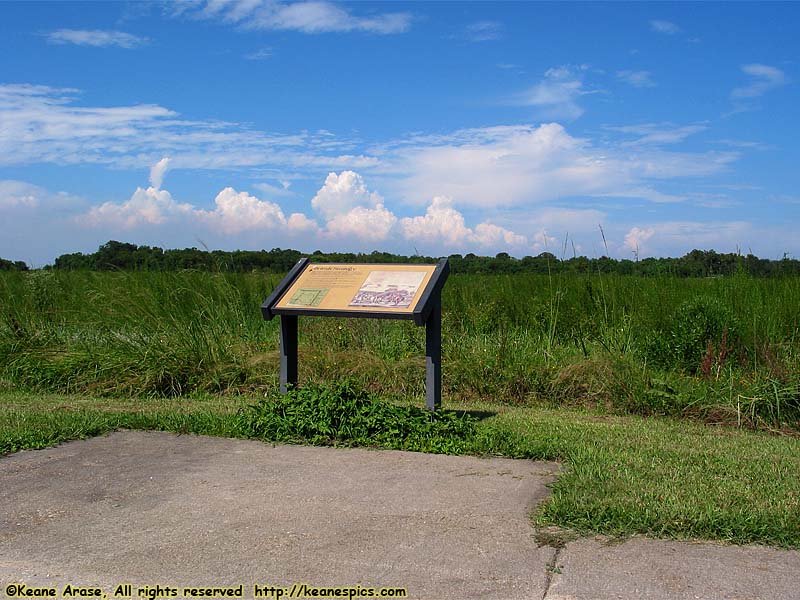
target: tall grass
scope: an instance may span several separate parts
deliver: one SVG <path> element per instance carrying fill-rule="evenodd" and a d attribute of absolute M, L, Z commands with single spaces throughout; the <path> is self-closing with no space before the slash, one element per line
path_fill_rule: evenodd
<path fill-rule="evenodd" d="M 680 415 L 770 429 L 800 428 L 800 278 L 753 279 L 743 275 L 709 279 L 638 278 L 597 273 L 589 276 L 545 275 L 452 276 L 443 292 L 444 394 L 452 401 L 483 399 L 514 404 L 589 405 L 616 412 Z M 39 390 L 117 395 L 186 395 L 194 392 L 243 393 L 272 390 L 278 382 L 278 323 L 261 321 L 259 306 L 280 278 L 276 276 L 191 272 L 169 273 L 91 273 L 50 271 L 0 274 L 0 385 Z M 300 327 L 300 376 L 305 381 L 329 381 L 353 374 L 384 395 L 421 396 L 423 391 L 424 330 L 407 322 L 303 318 Z"/>

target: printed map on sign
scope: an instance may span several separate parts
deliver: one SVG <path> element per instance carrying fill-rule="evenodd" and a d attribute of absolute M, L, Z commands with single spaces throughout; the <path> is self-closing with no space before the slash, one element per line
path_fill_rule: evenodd
<path fill-rule="evenodd" d="M 289 306 L 310 306 L 314 307 L 318 306 L 329 290 L 325 288 L 300 288 L 291 297 L 287 304 Z"/>
<path fill-rule="evenodd" d="M 349 306 L 396 308 L 408 308 L 412 302 L 416 293 L 426 276 L 426 271 L 370 271 L 369 275 L 350 302 Z"/>

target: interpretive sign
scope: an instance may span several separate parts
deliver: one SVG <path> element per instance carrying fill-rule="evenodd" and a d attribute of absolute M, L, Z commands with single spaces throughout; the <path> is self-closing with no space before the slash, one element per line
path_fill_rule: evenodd
<path fill-rule="evenodd" d="M 382 265 L 346 264 L 308 264 L 276 304 L 275 309 L 291 309 L 314 308 L 320 310 L 375 312 L 399 312 L 412 313 L 435 269 L 436 265 Z"/>
<path fill-rule="evenodd" d="M 281 316 L 281 390 L 284 394 L 289 386 L 297 383 L 297 317 L 301 315 L 368 318 L 408 319 L 426 327 L 426 405 L 432 410 L 439 406 L 441 393 L 441 290 L 449 273 L 448 259 L 443 259 L 436 265 L 414 264 L 346 264 L 312 263 L 306 257 L 298 262 L 262 305 L 262 313 L 265 320 L 270 320 L 276 315 Z"/>

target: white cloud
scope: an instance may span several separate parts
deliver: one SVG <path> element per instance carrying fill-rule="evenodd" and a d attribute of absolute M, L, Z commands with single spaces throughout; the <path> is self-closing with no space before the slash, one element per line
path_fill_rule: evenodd
<path fill-rule="evenodd" d="M 292 213 L 287 220 L 287 225 L 290 232 L 300 234 L 306 233 L 310 234 L 319 232 L 319 225 L 312 219 L 301 213 Z"/>
<path fill-rule="evenodd" d="M 39 206 L 41 196 L 46 192 L 41 188 L 23 181 L 13 180 L 0 180 L 0 209 L 19 208 L 35 208 Z"/>
<path fill-rule="evenodd" d="M 93 227 L 106 226 L 119 229 L 132 229 L 142 225 L 160 225 L 176 218 L 191 215 L 194 209 L 192 205 L 179 203 L 174 200 L 169 192 L 151 187 L 145 189 L 138 187 L 130 199 L 122 203 L 107 202 L 91 208 L 86 215 L 78 218 L 79 221 Z"/>
<path fill-rule="evenodd" d="M 744 73 L 750 76 L 751 81 L 749 85 L 742 87 L 735 88 L 731 93 L 731 97 L 735 99 L 744 99 L 757 97 L 761 96 L 767 92 L 787 84 L 787 78 L 783 71 L 775 67 L 755 63 L 744 65 L 740 68 Z"/>
<path fill-rule="evenodd" d="M 740 247 L 752 247 L 764 244 L 755 244 L 761 241 L 761 234 L 754 229 L 751 223 L 740 221 L 721 221 L 707 222 L 685 221 L 671 221 L 632 227 L 625 236 L 624 246 L 628 249 L 644 254 L 668 256 L 681 255 L 692 249 L 713 249 L 719 252 L 728 252 Z"/>
<path fill-rule="evenodd" d="M 638 253 L 648 240 L 655 235 L 655 229 L 651 227 L 643 229 L 638 227 L 634 227 L 629 230 L 624 239 L 624 246 L 631 250 Z"/>
<path fill-rule="evenodd" d="M 16 180 L 0 180 L 0 209 L 7 218 L 13 213 L 29 212 L 34 213 L 40 211 L 55 215 L 83 208 L 86 203 L 84 199 L 63 191 L 53 192 L 28 182 Z"/>
<path fill-rule="evenodd" d="M 326 225 L 327 232 L 332 237 L 341 239 L 356 238 L 360 240 L 374 242 L 385 241 L 395 225 L 397 218 L 393 213 L 386 209 L 381 201 L 374 208 L 356 207 L 343 214 L 338 214 L 329 219 Z"/>
<path fill-rule="evenodd" d="M 635 199 L 641 199 L 660 204 L 669 203 L 679 203 L 687 200 L 686 195 L 669 194 L 661 192 L 651 187 L 645 186 L 633 187 L 623 191 L 609 193 L 604 195 L 606 197 Z"/>
<path fill-rule="evenodd" d="M 294 192 L 290 190 L 291 182 L 286 180 L 282 180 L 278 182 L 281 186 L 278 186 L 264 182 L 254 184 L 253 187 L 271 196 L 293 196 Z"/>
<path fill-rule="evenodd" d="M 477 248 L 514 246 L 523 232 L 535 245 L 535 235 L 557 235 L 558 228 L 539 220 L 521 228 L 520 222 L 498 220 L 498 208 L 528 212 L 552 202 L 576 204 L 590 198 L 615 198 L 656 202 L 679 202 L 698 196 L 675 185 L 681 179 L 721 174 L 740 156 L 737 152 L 685 152 L 665 149 L 709 127 L 703 123 L 680 125 L 657 123 L 607 129 L 629 135 L 596 141 L 573 136 L 560 124 L 498 126 L 466 129 L 439 135 L 412 135 L 363 150 L 358 140 L 344 140 L 327 131 L 277 136 L 235 124 L 210 121 L 186 121 L 165 107 L 146 105 L 122 107 L 77 106 L 75 90 L 20 84 L 0 86 L 0 166 L 46 163 L 66 164 L 95 163 L 125 168 L 151 168 L 151 188 L 141 189 L 125 202 L 98 205 L 86 219 L 127 229 L 173 223 L 219 231 L 248 231 L 256 240 L 259 227 L 277 239 L 283 234 L 268 225 L 279 222 L 290 240 L 296 231 L 316 232 L 320 239 L 384 239 L 388 245 L 403 241 L 403 217 L 410 219 L 408 230 L 431 240 L 431 248 L 444 246 L 450 234 Z M 249 196 L 207 209 L 177 202 L 160 190 L 167 168 L 250 169 L 247 176 L 269 178 L 270 183 L 255 183 L 266 199 Z M 297 193 L 289 189 L 289 181 L 323 177 L 330 173 L 311 202 L 320 223 L 301 213 L 286 216 L 271 200 Z M 400 212 L 402 205 L 422 207 L 428 198 L 452 197 L 453 223 L 442 225 L 446 234 L 436 242 L 425 233 L 436 228 L 436 215 Z M 570 69 L 550 73 L 555 80 L 570 76 Z M 382 192 L 373 191 L 353 168 L 361 172 Z M 470 209 L 470 226 L 457 209 Z M 660 190 L 662 182 L 669 182 L 671 192 Z M 14 204 L 22 211 L 23 204 L 17 198 Z"/>
<path fill-rule="evenodd" d="M 469 40 L 475 42 L 491 41 L 499 39 L 502 35 L 503 27 L 501 23 L 494 21 L 479 21 L 466 26 L 464 32 L 464 37 Z"/>
<path fill-rule="evenodd" d="M 670 35 L 674 35 L 682 31 L 680 27 L 674 23 L 669 21 L 663 20 L 651 20 L 650 22 L 651 30 L 660 33 Z"/>
<path fill-rule="evenodd" d="M 256 61 L 267 60 L 273 56 L 273 52 L 271 48 L 262 48 L 258 50 L 244 55 L 244 59 Z"/>
<path fill-rule="evenodd" d="M 732 152 L 673 152 L 645 146 L 627 146 L 618 142 L 601 146 L 594 145 L 587 140 L 573 137 L 560 124 L 551 123 L 539 126 L 507 126 L 458 131 L 451 135 L 419 139 L 400 146 L 381 149 L 383 168 L 375 170 L 384 176 L 381 187 L 411 201 L 439 196 L 451 197 L 461 206 L 479 207 L 528 206 L 571 197 L 606 197 L 611 195 L 663 199 L 655 188 L 656 180 L 706 176 L 721 172 L 739 156 Z"/>
<path fill-rule="evenodd" d="M 528 243 L 526 238 L 502 227 L 488 223 L 479 223 L 474 230 L 466 226 L 464 216 L 453 207 L 452 199 L 445 197 L 434 197 L 423 216 L 407 217 L 400 220 L 400 225 L 403 236 L 415 244 L 451 249 L 467 248 L 474 244 L 484 247 L 521 247 Z"/>
<path fill-rule="evenodd" d="M 233 234 L 248 230 L 260 230 L 265 231 L 287 226 L 287 220 L 281 208 L 277 204 L 267 201 L 263 201 L 245 192 L 237 192 L 233 187 L 225 187 L 216 197 L 214 201 L 216 208 L 212 211 L 196 210 L 192 211 L 198 219 L 227 234 Z"/>
<path fill-rule="evenodd" d="M 158 189 L 162 186 L 163 178 L 169 168 L 170 158 L 168 157 L 164 157 L 151 167 L 150 174 L 150 182 L 152 187 Z"/>
<path fill-rule="evenodd" d="M 606 221 L 607 215 L 601 211 L 596 209 L 549 207 L 543 207 L 532 212 L 532 224 L 537 227 L 552 231 L 556 231 L 562 234 L 571 234 L 593 232 L 597 231 L 598 226 Z"/>
<path fill-rule="evenodd" d="M 655 87 L 656 85 L 652 79 L 650 71 L 640 70 L 641 71 L 621 70 L 616 73 L 618 79 L 634 87 L 640 88 Z"/>
<path fill-rule="evenodd" d="M 549 235 L 546 229 L 541 229 L 532 236 L 532 243 L 531 248 L 535 253 L 550 252 L 552 253 L 556 246 L 557 240 L 556 238 Z"/>
<path fill-rule="evenodd" d="M 218 20 L 224 23 L 236 25 L 244 29 L 296 31 L 309 34 L 358 31 L 375 34 L 395 34 L 407 31 L 411 23 L 411 15 L 405 12 L 384 13 L 367 16 L 357 16 L 341 6 L 325 1 L 305 1 L 288 3 L 274 0 L 209 0 L 204 3 L 199 3 L 194 7 L 180 11 L 177 15 L 200 19 Z"/>
<path fill-rule="evenodd" d="M 538 204 L 570 196 L 630 197 L 646 189 L 645 199 L 657 197 L 657 180 L 705 176 L 721 172 L 740 156 L 737 152 L 668 152 L 658 146 L 676 143 L 708 127 L 704 123 L 679 126 L 658 123 L 608 129 L 638 136 L 633 140 L 596 142 L 572 136 L 559 124 L 497 126 L 462 130 L 436 136 L 409 136 L 367 149 L 358 148 L 359 141 L 342 139 L 326 131 L 280 136 L 229 123 L 184 120 L 171 110 L 154 104 L 119 107 L 76 106 L 76 90 L 19 84 L 0 86 L 0 167 L 40 163 L 109 165 L 118 168 L 147 168 L 169 156 L 169 169 L 258 169 L 279 181 L 316 178 L 324 171 L 336 171 L 335 182 L 324 185 L 313 204 L 325 219 L 360 206 L 374 209 L 379 201 L 392 208 L 394 202 L 419 203 L 437 196 L 450 196 L 459 206 L 486 207 Z M 353 172 L 366 170 L 390 200 L 368 191 Z M 290 194 L 288 187 L 261 183 L 255 186 L 272 198 Z M 569 68 L 550 75 L 559 81 L 571 73 Z M 152 173 L 165 172 L 163 164 Z"/>
<path fill-rule="evenodd" d="M 562 66 L 547 70 L 543 79 L 533 87 L 518 96 L 517 101 L 523 105 L 536 107 L 539 111 L 540 117 L 547 119 L 557 119 L 574 120 L 580 117 L 584 111 L 576 102 L 579 97 L 588 93 L 583 88 L 583 84 L 580 72 L 582 68 L 577 71 L 569 66 Z"/>
<path fill-rule="evenodd" d="M 597 237 L 599 225 L 607 226 L 607 214 L 597 209 L 543 206 L 527 210 L 512 210 L 496 219 L 497 224 L 515 228 L 520 231 L 533 232 L 528 235 L 530 241 L 529 250 L 536 254 L 547 251 L 560 256 L 572 250 L 572 243 L 568 249 L 564 247 L 566 237 L 574 240 L 576 236 L 581 239 Z M 580 251 L 579 243 L 575 248 Z"/>
<path fill-rule="evenodd" d="M 150 187 L 146 189 L 137 188 L 129 200 L 121 203 L 108 202 L 91 208 L 87 213 L 76 218 L 75 222 L 92 227 L 130 230 L 142 227 L 171 224 L 194 230 L 230 235 L 246 232 L 275 232 L 282 229 L 289 234 L 311 234 L 319 230 L 318 224 L 301 213 L 295 213 L 287 218 L 279 205 L 259 199 L 245 192 L 239 192 L 231 187 L 226 187 L 216 195 L 213 210 L 200 209 L 193 204 L 176 202 L 168 191 Z"/>
<path fill-rule="evenodd" d="M 144 45 L 149 43 L 149 39 L 124 32 L 109 30 L 87 30 L 59 29 L 46 34 L 46 38 L 50 43 L 57 44 L 71 44 L 83 46 L 102 47 L 115 46 L 128 49 Z"/>
<path fill-rule="evenodd" d="M 279 135 L 258 131 L 233 123 L 185 120 L 172 110 L 156 105 L 142 105 L 105 107 L 75 106 L 78 90 L 25 84 L 0 85 L 0 166 L 39 163 L 72 164 L 103 164 L 129 168 L 149 166 L 165 156 L 171 156 L 173 168 L 218 169 L 269 165 L 272 169 L 353 168 L 375 165 L 376 158 L 350 153 L 353 143 L 326 133 Z"/>
<path fill-rule="evenodd" d="M 381 196 L 368 190 L 362 176 L 352 171 L 343 171 L 338 175 L 334 172 L 329 173 L 324 184 L 319 190 L 311 201 L 312 207 L 327 219 L 350 212 L 354 208 L 358 207 L 365 208 L 376 208 L 383 203 Z"/>
<path fill-rule="evenodd" d="M 527 238 L 514 232 L 494 224 L 484 222 L 475 226 L 473 236 L 475 240 L 480 246 L 487 247 L 521 247 L 527 244 Z"/>
<path fill-rule="evenodd" d="M 607 127 L 608 130 L 640 136 L 637 140 L 622 143 L 626 145 L 661 145 L 678 143 L 683 141 L 690 136 L 704 131 L 708 129 L 708 125 L 702 123 L 698 124 L 681 126 L 676 126 L 670 123 L 647 123 L 638 125 L 613 127 Z"/>
<path fill-rule="evenodd" d="M 461 247 L 465 245 L 472 232 L 466 227 L 463 215 L 453 208 L 451 199 L 446 197 L 435 197 L 428 207 L 424 216 L 420 216 L 401 219 L 400 223 L 404 236 L 413 242 L 442 243 L 448 246 Z"/>

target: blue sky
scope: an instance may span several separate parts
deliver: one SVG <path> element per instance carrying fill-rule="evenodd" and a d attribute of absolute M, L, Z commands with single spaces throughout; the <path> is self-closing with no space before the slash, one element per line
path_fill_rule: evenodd
<path fill-rule="evenodd" d="M 0 256 L 42 266 L 63 252 L 92 251 L 109 238 L 165 247 L 373 251 L 443 255 L 455 253 L 534 255 L 544 251 L 624 258 L 682 255 L 694 248 L 751 252 L 764 257 L 799 256 L 800 166 L 798 67 L 800 3 L 352 3 L 233 0 L 177 3 L 0 3 Z"/>

